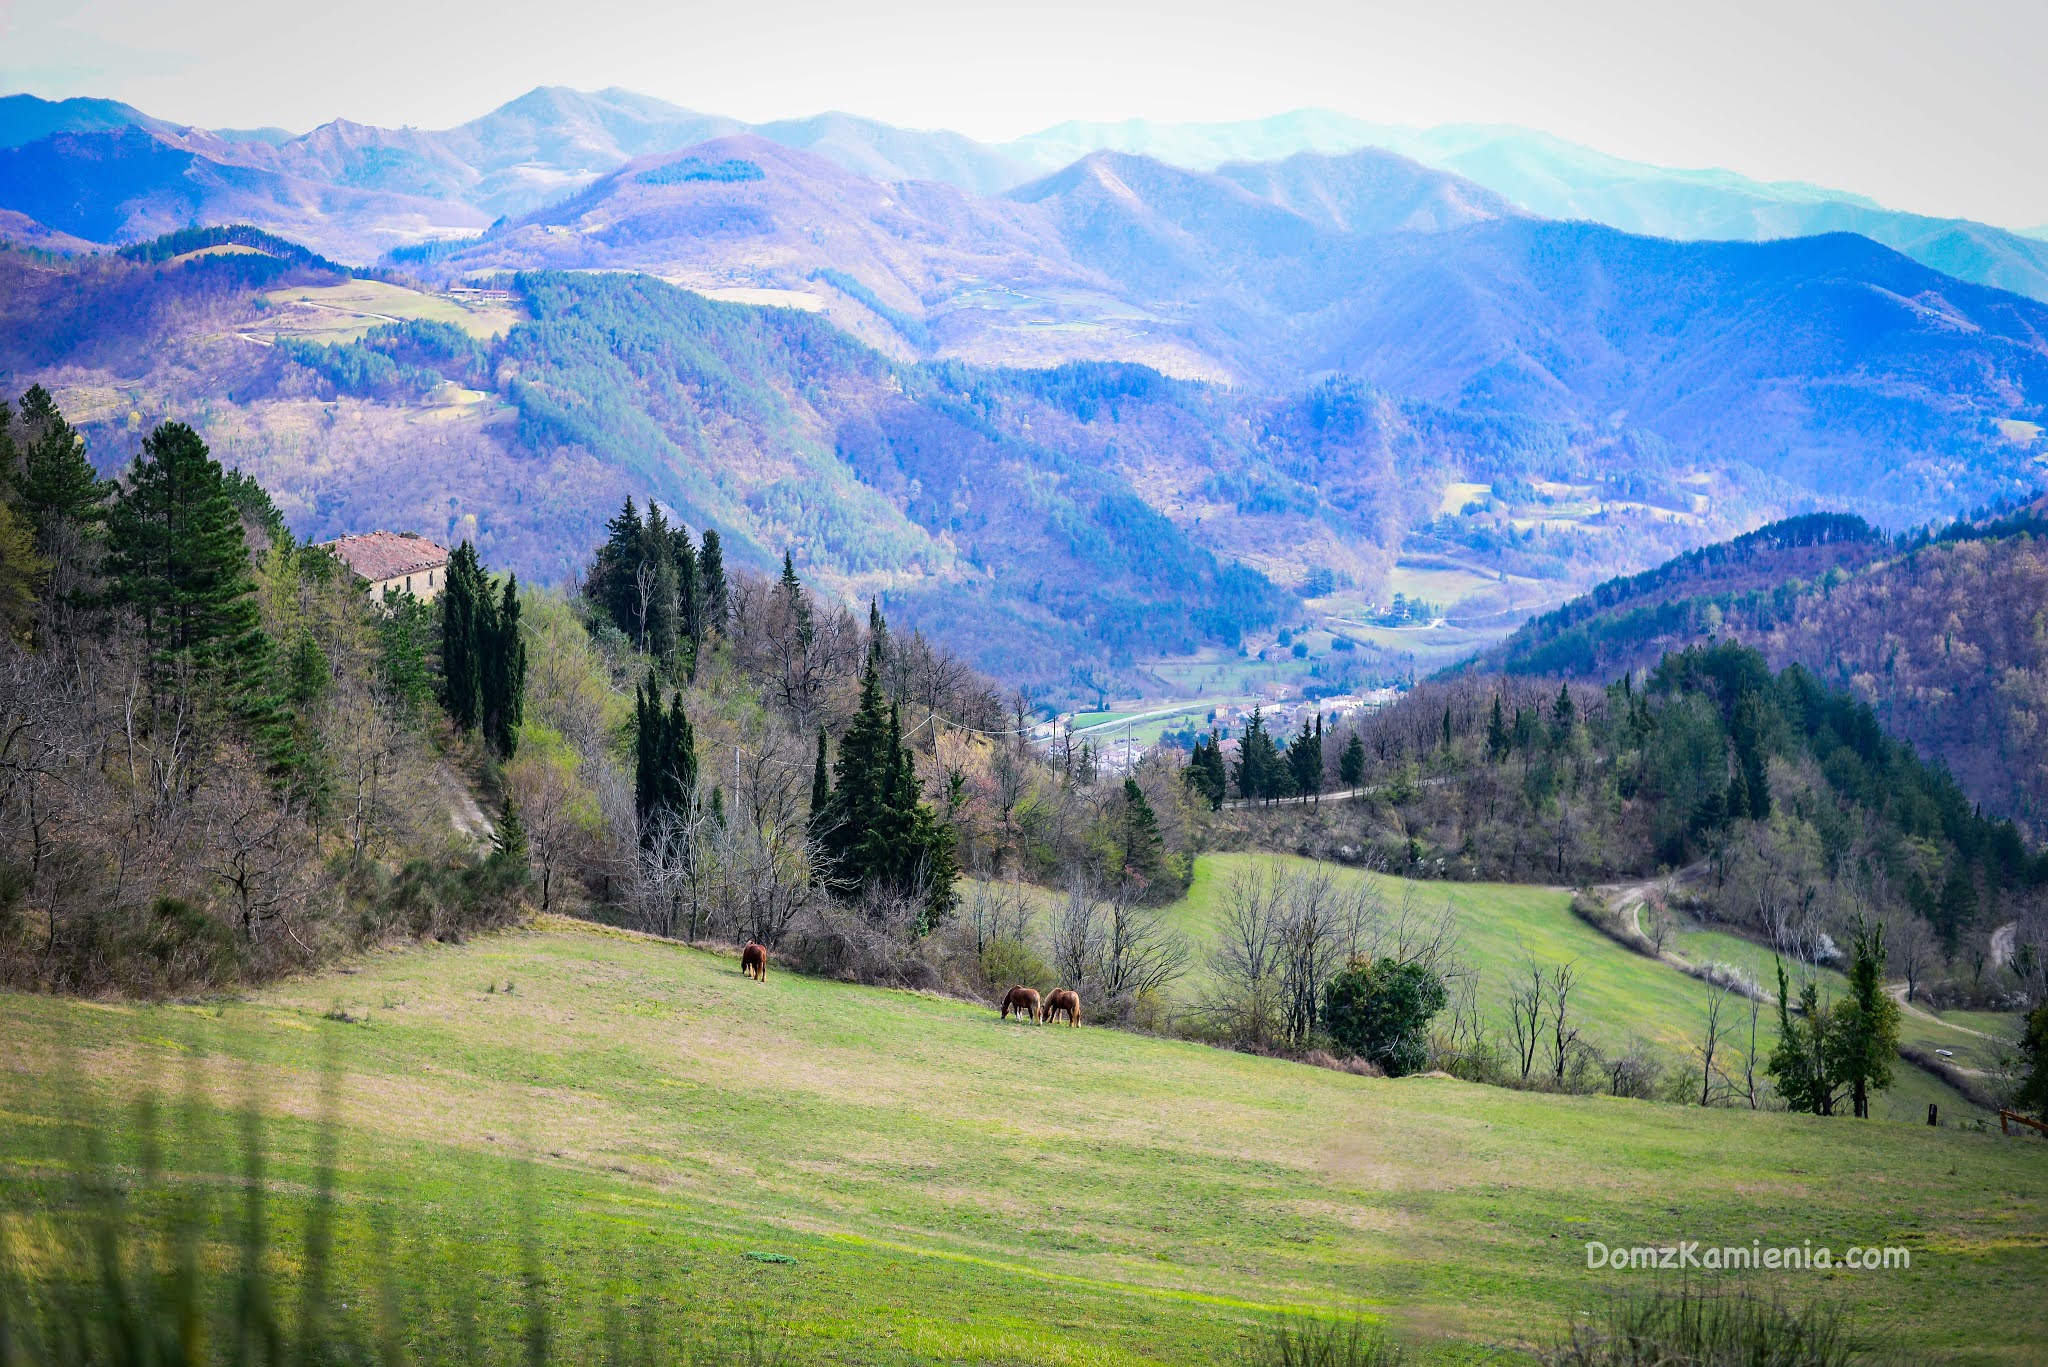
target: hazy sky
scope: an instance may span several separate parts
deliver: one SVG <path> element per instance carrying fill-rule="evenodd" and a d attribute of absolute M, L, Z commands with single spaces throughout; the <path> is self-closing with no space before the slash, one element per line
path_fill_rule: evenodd
<path fill-rule="evenodd" d="M 1315 105 L 1389 123 L 1504 122 L 1539 128 L 1624 156 L 1671 165 L 1718 165 L 1769 179 L 1803 179 L 1866 193 L 1896 207 L 2025 227 L 2048 223 L 2047 3 L 2041 0 L 1404 0 L 1043 0 L 998 5 L 974 0 L 671 0 L 501 0 L 457 4 L 442 0 L 0 0 L 0 87 L 51 96 L 93 94 L 120 98 L 167 119 L 211 126 L 283 125 L 299 131 L 330 118 L 436 127 L 463 121 L 538 84 L 631 88 L 694 108 L 758 121 L 834 109 L 1001 140 L 1068 118 L 1232 119 Z"/>

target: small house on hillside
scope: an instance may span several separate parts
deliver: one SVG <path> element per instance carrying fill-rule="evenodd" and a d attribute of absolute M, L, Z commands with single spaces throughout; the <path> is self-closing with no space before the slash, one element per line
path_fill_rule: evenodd
<path fill-rule="evenodd" d="M 412 533 L 379 531 L 360 535 L 346 536 L 321 544 L 367 583 L 371 599 L 381 601 L 387 590 L 408 592 L 422 601 L 431 601 L 445 585 L 450 552 L 445 547 Z"/>

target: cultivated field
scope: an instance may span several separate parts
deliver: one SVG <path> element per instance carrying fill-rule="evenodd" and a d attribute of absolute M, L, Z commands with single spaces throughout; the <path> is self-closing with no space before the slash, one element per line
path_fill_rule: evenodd
<path fill-rule="evenodd" d="M 1374 1080 L 1117 1032 L 1005 1025 L 976 1005 L 773 973 L 763 986 L 742 980 L 732 959 L 554 920 L 533 931 L 400 952 L 237 999 L 159 1007 L 0 994 L 0 1158 L 18 1176 L 53 1161 L 81 1091 L 168 1087 L 204 1052 L 217 1106 L 237 1104 L 242 1063 L 286 1119 L 270 1128 L 274 1176 L 289 1192 L 306 1180 L 324 1057 L 339 1071 L 345 1190 L 391 1202 L 473 1262 L 517 1272 L 517 1213 L 525 1202 L 565 1303 L 642 1263 L 657 1266 L 691 1314 L 734 1306 L 790 1328 L 798 1360 L 1098 1364 L 1214 1362 L 1278 1309 L 1368 1309 L 1434 1344 L 1539 1343 L 1606 1283 L 1584 1270 L 1583 1241 L 1906 1244 L 1912 1270 L 1796 1278 L 1788 1290 L 1842 1300 L 1868 1334 L 1927 1359 L 2022 1364 L 2048 1342 L 2048 1152 L 2039 1143 L 1947 1130 L 1522 1094 L 1438 1079 Z M 1472 916 L 1545 905 L 1542 891 L 1473 889 Z M 1603 982 L 1603 1009 L 1673 1009 L 1668 998 Z M 1556 948 L 1593 953 L 1564 919 L 1547 918 Z M 506 1160 L 533 1155 L 528 1181 Z"/>

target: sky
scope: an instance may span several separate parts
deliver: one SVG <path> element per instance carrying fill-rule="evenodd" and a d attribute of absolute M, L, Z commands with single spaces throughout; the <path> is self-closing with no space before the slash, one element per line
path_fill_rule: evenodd
<path fill-rule="evenodd" d="M 443 127 L 469 119 L 539 84 L 629 88 L 692 108 L 759 122 L 835 109 L 998 141 L 1068 119 L 1229 120 L 1316 106 L 1391 124 L 1506 123 L 1544 130 L 1612 154 L 1669 166 L 1720 166 L 1760 178 L 1802 180 L 1866 194 L 1893 207 L 2025 228 L 2048 222 L 2048 124 L 2040 84 L 2048 65 L 2048 4 L 2040 0 L 1688 0 L 1044 0 L 996 5 L 982 0 L 657 0 L 496 0 L 491 5 L 445 0 L 0 0 L 0 91 L 116 97 L 162 118 L 211 127 L 283 126 L 298 132 L 337 116 L 367 123 Z"/>

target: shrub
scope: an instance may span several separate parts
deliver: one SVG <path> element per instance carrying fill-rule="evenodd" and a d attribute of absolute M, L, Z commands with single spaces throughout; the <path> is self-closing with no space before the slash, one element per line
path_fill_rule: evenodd
<path fill-rule="evenodd" d="M 1427 1022 L 1445 1007 L 1448 995 L 1443 981 L 1423 964 L 1383 958 L 1369 964 L 1357 962 L 1331 979 L 1324 991 L 1325 1025 L 1334 1041 L 1380 1066 L 1391 1076 L 1401 1076 L 1421 1069 L 1427 1059 Z"/>
<path fill-rule="evenodd" d="M 1248 1345 L 1240 1360 L 1247 1367 L 1400 1367 L 1406 1359 L 1404 1349 L 1379 1326 L 1355 1317 L 1336 1321 L 1292 1315 L 1265 1329 Z"/>
<path fill-rule="evenodd" d="M 1030 945 L 1021 940 L 1004 938 L 991 941 L 980 956 L 980 968 L 986 989 L 1000 994 L 1013 986 L 1028 986 L 1044 992 L 1053 989 L 1055 976 L 1050 966 Z"/>
<path fill-rule="evenodd" d="M 1838 1308 L 1817 1304 L 1794 1310 L 1776 1294 L 1766 1297 L 1752 1290 L 1712 1291 L 1687 1283 L 1615 1295 L 1601 1308 L 1574 1325 L 1565 1339 L 1542 1357 L 1548 1367 L 1651 1367 L 1655 1364 L 1684 1364 L 1688 1367 L 1843 1367 L 1867 1359 L 1851 1347 L 1846 1323 Z"/>

